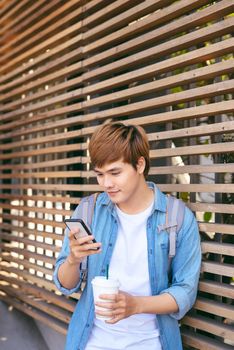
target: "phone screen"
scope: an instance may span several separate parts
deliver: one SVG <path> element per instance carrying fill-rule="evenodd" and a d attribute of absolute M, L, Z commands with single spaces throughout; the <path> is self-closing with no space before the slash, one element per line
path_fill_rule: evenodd
<path fill-rule="evenodd" d="M 80 238 L 88 235 L 92 235 L 92 234 L 89 229 L 86 225 L 82 219 L 67 219 L 64 221 L 66 225 L 70 231 L 77 231 L 75 230 L 79 229 L 79 232 L 75 234 L 75 239 Z M 94 238 L 92 241 L 94 243 L 96 242 Z"/>

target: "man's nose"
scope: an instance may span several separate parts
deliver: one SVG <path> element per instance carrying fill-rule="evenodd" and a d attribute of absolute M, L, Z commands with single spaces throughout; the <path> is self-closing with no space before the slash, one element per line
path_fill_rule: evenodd
<path fill-rule="evenodd" d="M 112 181 L 110 177 L 111 176 L 105 175 L 107 176 L 104 176 L 103 186 L 106 188 L 108 188 L 112 187 Z"/>

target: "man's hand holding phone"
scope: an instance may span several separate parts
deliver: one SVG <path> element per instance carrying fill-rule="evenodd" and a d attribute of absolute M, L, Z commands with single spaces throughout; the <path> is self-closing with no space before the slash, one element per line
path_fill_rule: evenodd
<path fill-rule="evenodd" d="M 101 242 L 96 242 L 94 237 L 88 229 L 82 220 L 76 220 L 65 220 L 66 225 L 70 230 L 68 237 L 70 242 L 69 247 L 70 245 L 70 254 L 67 259 L 68 263 L 74 265 L 79 265 L 82 259 L 87 256 L 99 253 L 101 252 Z"/>

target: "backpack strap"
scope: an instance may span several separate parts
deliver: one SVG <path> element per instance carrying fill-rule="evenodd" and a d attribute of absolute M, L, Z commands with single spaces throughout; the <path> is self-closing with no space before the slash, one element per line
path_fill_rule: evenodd
<path fill-rule="evenodd" d="M 98 194 L 98 193 L 95 193 L 91 195 L 82 199 L 80 203 L 81 211 L 81 217 L 90 230 L 92 222 L 93 215 Z M 81 278 L 84 282 L 87 278 L 88 262 L 88 261 L 87 257 L 85 257 L 81 262 L 80 267 Z"/>
<path fill-rule="evenodd" d="M 172 196 L 168 196 L 167 203 L 166 220 L 165 224 L 159 225 L 158 226 L 158 232 L 162 232 L 161 231 L 166 229 L 169 235 L 169 244 L 168 265 L 168 273 L 169 275 L 172 259 L 176 253 L 176 235 L 180 230 L 182 226 L 184 217 L 185 206 L 184 202 Z"/>

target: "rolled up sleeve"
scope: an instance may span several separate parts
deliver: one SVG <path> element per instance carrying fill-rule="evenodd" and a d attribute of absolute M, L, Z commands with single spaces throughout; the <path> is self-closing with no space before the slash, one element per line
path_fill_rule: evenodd
<path fill-rule="evenodd" d="M 53 275 L 53 279 L 56 286 L 64 295 L 69 295 L 71 294 L 79 291 L 82 283 L 83 277 L 82 273 L 80 276 L 80 279 L 78 283 L 74 288 L 70 289 L 64 288 L 61 284 L 58 277 L 58 271 L 61 265 L 63 264 L 70 253 L 69 242 L 68 236 L 69 230 L 66 228 L 65 230 L 63 243 L 62 248 L 58 257 L 56 261 Z M 72 218 L 79 218 L 81 213 L 81 206 L 82 204 L 78 205 L 73 213 Z"/>

